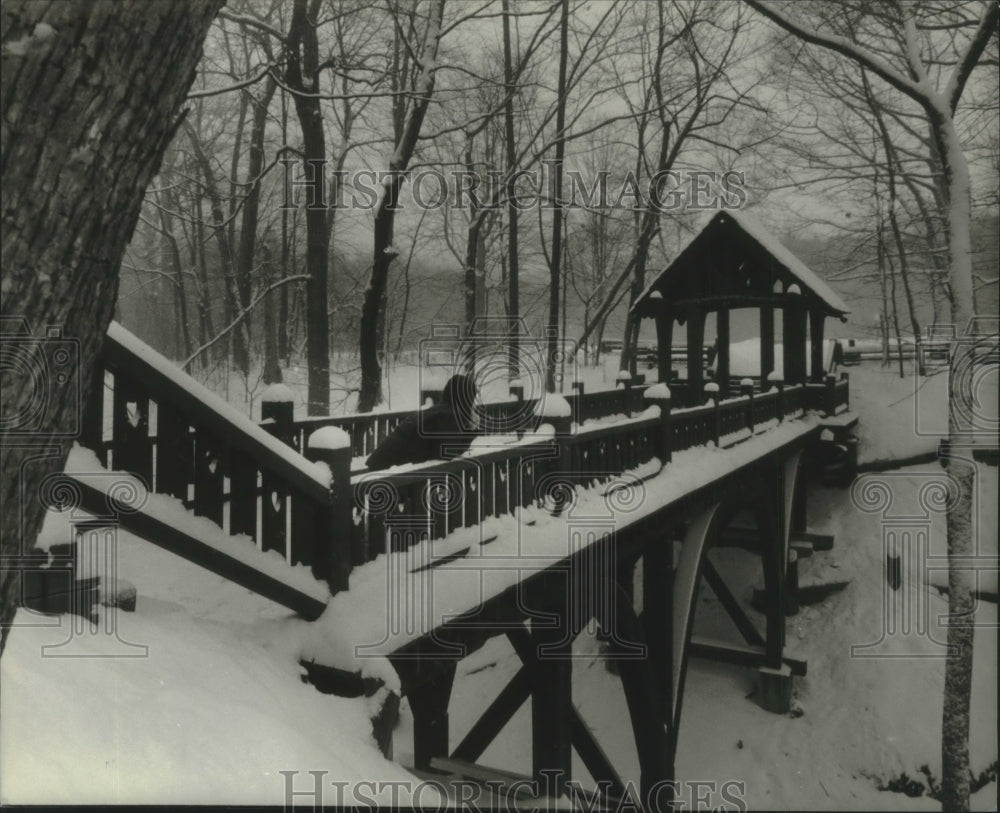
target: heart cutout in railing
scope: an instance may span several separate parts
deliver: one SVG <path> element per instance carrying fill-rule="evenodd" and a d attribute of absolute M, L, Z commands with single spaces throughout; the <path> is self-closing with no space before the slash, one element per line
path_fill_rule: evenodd
<path fill-rule="evenodd" d="M 134 428 L 138 427 L 141 417 L 141 413 L 139 409 L 138 403 L 134 401 L 126 402 L 126 418 L 129 424 Z"/>
<path fill-rule="evenodd" d="M 277 491 L 273 491 L 269 494 L 273 510 L 276 512 L 280 510 L 281 505 L 282 501 L 281 495 Z"/>
<path fill-rule="evenodd" d="M 219 464 L 218 458 L 213 457 L 209 462 L 207 467 L 210 473 L 215 474 Z"/>

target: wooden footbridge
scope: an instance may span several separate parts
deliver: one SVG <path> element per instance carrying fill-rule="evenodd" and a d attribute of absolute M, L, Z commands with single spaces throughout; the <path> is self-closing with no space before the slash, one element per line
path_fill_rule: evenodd
<path fill-rule="evenodd" d="M 572 642 L 594 618 L 618 668 L 639 758 L 641 802 L 662 808 L 670 799 L 688 663 L 695 656 L 758 668 L 761 704 L 773 711 L 788 710 L 793 675 L 805 674 L 805 664 L 785 652 L 785 615 L 795 610 L 798 558 L 833 540 L 807 532 L 804 475 L 827 422 L 849 426 L 847 377 L 835 380 L 805 361 L 804 314 L 812 314 L 814 360 L 824 317 L 845 312 L 833 294 L 755 231 L 726 214 L 718 216 L 636 304 L 640 314 L 656 318 L 661 348 L 669 348 L 674 319 L 687 321 L 688 381 L 671 380 L 669 352 L 659 353 L 662 384 L 564 396 L 570 413 L 550 420 L 536 398 L 482 406 L 483 422 L 507 433 L 507 440 L 456 459 L 383 472 L 364 472 L 351 462 L 367 453 L 407 415 L 403 412 L 294 421 L 290 404 L 268 403 L 262 424 L 249 423 L 118 326 L 108 332 L 100 384 L 93 390 L 81 440 L 110 468 L 140 477 L 150 492 L 172 495 L 228 533 L 247 535 L 262 550 L 277 550 L 289 564 L 306 563 L 334 596 L 328 604 L 281 577 L 166 522 L 148 507 L 131 504 L 73 474 L 79 506 L 323 624 L 342 624 L 358 654 L 389 657 L 414 716 L 414 767 L 478 775 L 477 760 L 524 702 L 530 698 L 532 775 L 558 796 L 569 788 L 574 750 L 608 800 L 624 795 L 626 784 L 573 704 Z M 449 700 L 458 661 L 498 634 L 507 637 L 523 665 L 460 741 L 448 727 Z M 773 307 L 785 308 L 785 381 L 766 375 L 732 384 L 728 376 L 728 308 L 745 305 L 762 308 L 763 337 L 773 344 Z M 763 629 L 758 628 L 706 554 L 713 546 L 739 544 L 759 554 L 766 602 Z M 698 638 L 694 633 L 695 600 L 704 580 L 744 638 L 739 645 Z M 707 393 L 701 375 L 705 310 L 718 313 L 719 375 Z M 309 663 L 311 678 L 322 688 L 349 691 L 351 682 L 334 664 Z M 317 448 L 309 439 L 324 426 L 340 426 L 350 437 L 344 448 Z M 688 287 L 693 268 L 714 267 L 711 291 Z M 761 371 L 773 370 L 773 350 L 762 349 Z"/>

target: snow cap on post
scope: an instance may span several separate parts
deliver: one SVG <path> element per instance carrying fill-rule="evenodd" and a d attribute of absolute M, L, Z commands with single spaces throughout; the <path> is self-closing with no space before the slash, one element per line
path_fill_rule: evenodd
<path fill-rule="evenodd" d="M 646 389 L 644 395 L 645 399 L 656 400 L 671 399 L 671 391 L 666 383 L 658 383 Z"/>
<path fill-rule="evenodd" d="M 262 403 L 281 403 L 294 401 L 294 394 L 290 387 L 282 383 L 272 383 L 265 389 L 260 398 Z"/>
<path fill-rule="evenodd" d="M 704 387 L 704 391 L 707 393 L 719 393 L 719 385 L 715 382 L 707 382 Z"/>
<path fill-rule="evenodd" d="M 620 382 L 625 381 L 631 381 L 632 377 L 631 373 L 627 370 L 619 370 L 616 376 L 616 381 Z"/>
<path fill-rule="evenodd" d="M 307 444 L 309 449 L 321 449 L 334 450 L 338 449 L 349 448 L 351 444 L 350 437 L 346 431 L 338 427 L 332 426 L 328 426 L 319 428 L 310 434 Z"/>
<path fill-rule="evenodd" d="M 547 394 L 537 400 L 534 410 L 534 415 L 538 417 L 547 418 L 569 418 L 572 414 L 572 410 L 570 405 L 564 397 L 558 394 Z"/>

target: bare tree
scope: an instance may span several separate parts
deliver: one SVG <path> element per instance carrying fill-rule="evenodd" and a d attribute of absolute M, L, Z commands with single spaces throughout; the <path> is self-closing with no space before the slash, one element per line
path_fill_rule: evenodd
<path fill-rule="evenodd" d="M 818 20 L 819 27 L 796 21 L 773 5 L 757 0 L 747 0 L 749 5 L 795 37 L 857 63 L 916 104 L 923 113 L 942 170 L 947 212 L 946 225 L 950 259 L 951 321 L 963 330 L 975 314 L 971 242 L 971 201 L 969 168 L 954 118 L 968 80 L 996 32 L 1000 10 L 995 2 L 977 4 L 979 21 L 965 41 L 952 40 L 952 68 L 943 74 L 927 61 L 921 33 L 936 23 L 935 14 L 946 13 L 952 5 L 881 6 L 878 15 L 863 13 L 871 9 L 852 9 L 847 17 L 853 30 L 837 32 L 834 19 Z M 969 810 L 969 766 L 968 737 L 974 627 L 970 621 L 974 606 L 969 572 L 953 566 L 949 573 L 948 657 L 946 664 L 942 746 L 942 809 L 947 810 Z M 972 555 L 972 507 L 974 500 L 974 467 L 951 455 L 944 466 L 958 486 L 958 497 L 946 509 L 949 560 Z M 949 444 L 956 449 L 969 442 L 961 419 L 970 405 L 962 403 L 963 394 L 954 386 L 949 392 Z M 880 38 L 893 52 L 877 53 L 857 31 L 865 24 L 881 28 L 887 35 Z"/>

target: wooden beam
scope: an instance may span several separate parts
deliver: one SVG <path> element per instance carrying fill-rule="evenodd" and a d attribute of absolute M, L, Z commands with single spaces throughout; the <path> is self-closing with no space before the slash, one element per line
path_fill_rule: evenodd
<path fill-rule="evenodd" d="M 769 387 L 767 383 L 767 377 L 774 369 L 774 305 L 769 303 L 761 306 L 760 313 L 760 367 L 762 391 L 766 392 Z"/>
<path fill-rule="evenodd" d="M 624 799 L 626 791 L 625 784 L 612 765 L 610 760 L 580 716 L 578 712 L 574 707 L 571 720 L 572 740 L 573 745 L 591 776 L 599 784 L 603 783 L 609 786 L 608 795 Z"/>
<path fill-rule="evenodd" d="M 765 638 L 756 628 L 753 622 L 746 614 L 739 602 L 729 589 L 718 572 L 711 560 L 706 556 L 704 560 L 702 574 L 709 586 L 719 599 L 728 616 L 732 619 L 747 644 L 763 646 L 765 642 Z"/>
<path fill-rule="evenodd" d="M 657 353 L 659 381 L 669 383 L 672 369 L 672 344 L 674 317 L 672 311 L 664 311 L 656 316 L 657 344 Z"/>
<path fill-rule="evenodd" d="M 532 692 L 532 776 L 541 786 L 553 777 L 555 782 L 554 796 L 561 796 L 572 776 L 572 735 L 571 731 L 572 691 L 572 638 L 567 627 L 568 597 L 566 572 L 552 570 L 544 572 L 536 582 L 528 585 L 532 610 L 547 613 L 548 617 L 536 615 L 531 618 L 531 640 L 537 657 L 533 671 Z"/>
<path fill-rule="evenodd" d="M 720 392 L 720 400 L 727 396 L 730 380 L 730 313 L 728 308 L 722 308 L 717 311 L 716 317 L 717 323 L 717 346 L 716 379 Z"/>
<path fill-rule="evenodd" d="M 823 368 L 823 351 L 825 315 L 819 308 L 813 308 L 809 310 L 810 322 L 810 345 L 811 355 L 810 364 L 811 368 L 809 380 L 816 383 L 822 383 L 826 372 Z"/>
<path fill-rule="evenodd" d="M 700 308 L 694 307 L 689 312 L 687 323 L 687 385 L 690 404 L 700 403 L 703 396 L 704 364 L 704 358 L 703 354 L 704 342 L 705 311 Z"/>
<path fill-rule="evenodd" d="M 742 645 L 719 641 L 698 636 L 692 636 L 689 645 L 689 652 L 691 656 L 728 663 L 753 667 L 767 665 L 767 653 L 763 646 Z M 790 667 L 794 676 L 805 676 L 807 672 L 807 663 L 805 659 L 797 658 L 785 653 L 782 658 L 782 662 Z"/>
<path fill-rule="evenodd" d="M 449 745 L 449 720 L 448 709 L 457 661 L 451 660 L 445 666 L 431 681 L 422 681 L 404 689 L 409 702 L 414 722 L 414 764 L 418 769 L 425 770 L 429 768 L 434 757 L 447 757 Z"/>
<path fill-rule="evenodd" d="M 451 759 L 470 762 L 474 762 L 481 756 L 511 718 L 531 695 L 531 667 L 525 664 L 507 684 L 469 731 L 451 754 Z"/>

